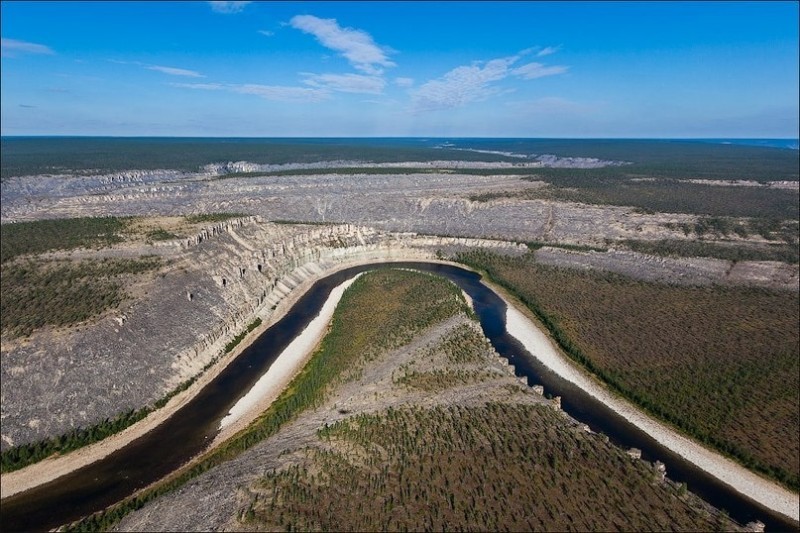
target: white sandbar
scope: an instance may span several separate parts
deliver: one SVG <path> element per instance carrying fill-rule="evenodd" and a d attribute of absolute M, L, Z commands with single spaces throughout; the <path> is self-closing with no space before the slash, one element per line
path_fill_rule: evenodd
<path fill-rule="evenodd" d="M 221 420 L 219 429 L 223 429 L 235 422 L 259 404 L 266 397 L 274 394 L 277 388 L 281 387 L 289 381 L 303 363 L 306 355 L 314 348 L 325 331 L 344 292 L 361 274 L 359 274 L 334 288 L 319 313 L 308 325 L 281 353 L 267 371 L 243 397 L 234 405 L 225 417 Z"/>
<path fill-rule="evenodd" d="M 507 332 L 523 344 L 526 350 L 559 376 L 576 385 L 645 432 L 666 447 L 734 489 L 741 494 L 771 509 L 796 521 L 800 519 L 800 496 L 768 480 L 757 475 L 729 459 L 679 434 L 668 426 L 646 415 L 633 405 L 613 394 L 578 368 L 555 348 L 551 341 L 533 322 L 507 302 Z"/>

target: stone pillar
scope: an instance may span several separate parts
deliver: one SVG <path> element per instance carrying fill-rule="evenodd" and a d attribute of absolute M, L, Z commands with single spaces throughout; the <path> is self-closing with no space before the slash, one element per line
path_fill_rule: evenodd
<path fill-rule="evenodd" d="M 666 468 L 665 464 L 660 461 L 656 460 L 654 464 L 654 469 L 655 469 L 660 480 L 663 481 L 666 477 Z"/>

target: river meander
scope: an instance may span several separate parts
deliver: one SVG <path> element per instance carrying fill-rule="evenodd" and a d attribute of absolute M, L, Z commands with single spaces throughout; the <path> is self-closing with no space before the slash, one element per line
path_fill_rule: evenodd
<path fill-rule="evenodd" d="M 318 280 L 284 316 L 249 346 L 193 399 L 158 427 L 101 460 L 46 484 L 8 498 L 2 502 L 2 531 L 45 530 L 67 523 L 106 507 L 170 473 L 199 453 L 213 440 L 219 429 L 220 422 L 237 402 L 266 372 L 279 355 L 319 312 L 333 288 L 361 272 L 383 267 L 410 268 L 442 275 L 455 283 L 470 296 L 484 332 L 496 350 L 514 366 L 518 375 L 527 377 L 530 384 L 543 384 L 546 393 L 562 397 L 562 408 L 574 418 L 605 434 L 618 446 L 641 448 L 643 458 L 652 461 L 658 459 L 666 464 L 668 476 L 673 480 L 687 483 L 689 489 L 716 507 L 724 509 L 741 524 L 760 519 L 771 530 L 797 529 L 792 522 L 743 496 L 666 448 L 582 390 L 551 372 L 526 351 L 518 341 L 505 331 L 506 304 L 500 297 L 480 281 L 480 276 L 470 271 L 450 265 L 420 262 L 368 264 L 345 269 Z"/>

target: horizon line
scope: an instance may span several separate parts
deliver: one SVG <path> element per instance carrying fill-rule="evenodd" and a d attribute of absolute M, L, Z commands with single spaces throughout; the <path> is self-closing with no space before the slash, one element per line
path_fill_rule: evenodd
<path fill-rule="evenodd" d="M 617 137 L 613 136 L 605 137 L 570 137 L 566 136 L 548 137 L 492 136 L 442 136 L 430 135 L 408 136 L 233 136 L 211 135 L 207 136 L 195 135 L 129 135 L 73 134 L 17 134 L 13 135 L 0 135 L 0 138 L 89 138 L 154 139 L 366 139 L 495 139 L 499 140 L 510 139 L 541 140 L 788 140 L 799 141 L 800 137 L 662 137 Z"/>

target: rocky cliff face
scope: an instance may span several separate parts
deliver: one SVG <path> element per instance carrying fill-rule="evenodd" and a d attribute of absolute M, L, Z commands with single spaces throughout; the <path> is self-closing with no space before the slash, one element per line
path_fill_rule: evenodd
<path fill-rule="evenodd" d="M 4 342 L 0 362 L 2 385 L 2 448 L 65 433 L 73 428 L 90 425 L 128 410 L 149 405 L 187 379 L 194 376 L 223 351 L 226 344 L 258 316 L 267 322 L 282 301 L 320 276 L 342 266 L 362 262 L 408 259 L 433 259 L 440 250 L 455 252 L 473 246 L 486 246 L 501 253 L 522 254 L 526 247 L 497 241 L 393 234 L 351 225 L 301 226 L 265 223 L 251 217 L 210 225 L 191 237 L 147 249 L 171 258 L 171 264 L 145 284 L 146 295 L 125 305 L 120 311 L 100 317 L 91 323 L 64 331 L 40 331 L 25 342 Z"/>

